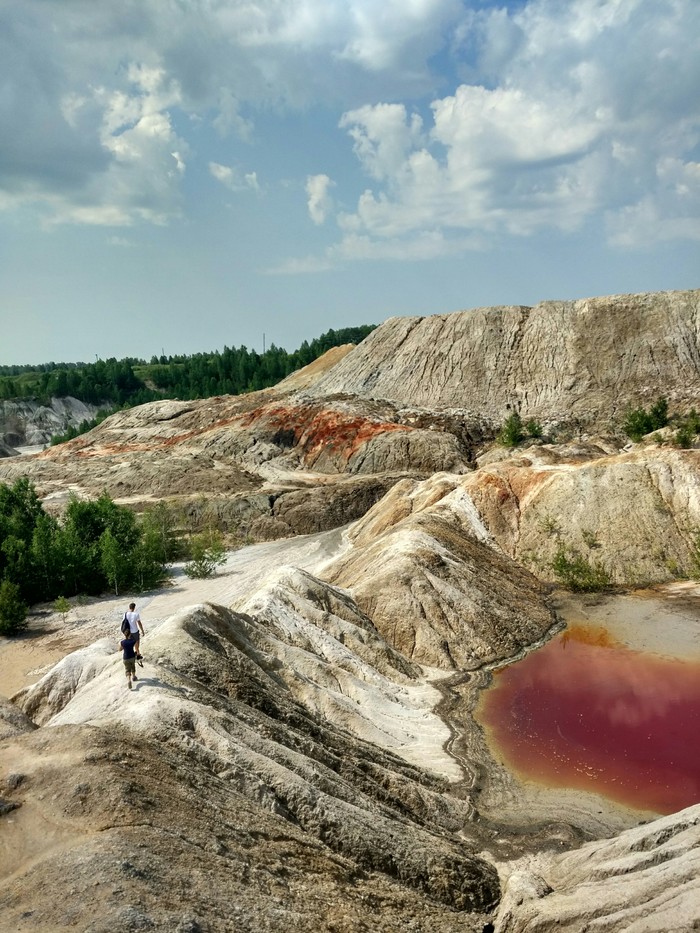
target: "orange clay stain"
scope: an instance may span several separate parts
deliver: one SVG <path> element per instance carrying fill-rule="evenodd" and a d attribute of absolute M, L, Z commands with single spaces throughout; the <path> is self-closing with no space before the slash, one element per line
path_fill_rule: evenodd
<path fill-rule="evenodd" d="M 294 432 L 294 442 L 302 447 L 307 463 L 313 464 L 323 452 L 330 452 L 342 464 L 346 464 L 355 452 L 375 436 L 392 431 L 410 432 L 415 429 L 405 425 L 350 416 L 336 410 L 311 407 L 262 406 L 244 413 L 214 421 L 203 427 L 165 437 L 151 437 L 147 442 L 117 443 L 96 446 L 79 437 L 63 445 L 61 452 L 77 458 L 86 459 L 174 447 L 191 439 L 235 424 L 249 429 L 259 423 L 261 431 L 290 430 Z"/>
<path fill-rule="evenodd" d="M 628 806 L 666 814 L 700 802 L 700 743 L 696 742 L 700 725 L 700 665 L 634 651 L 616 642 L 605 629 L 574 626 L 542 648 L 495 674 L 493 686 L 483 693 L 475 715 L 483 726 L 495 756 L 520 777 L 550 786 L 592 791 Z"/>
<path fill-rule="evenodd" d="M 355 452 L 375 436 L 393 431 L 409 432 L 411 428 L 393 423 L 371 421 L 366 419 L 345 417 L 334 411 L 320 411 L 313 419 L 300 439 L 308 461 L 313 463 L 324 451 L 331 451 L 343 463 L 347 463 Z"/>
<path fill-rule="evenodd" d="M 302 448 L 307 464 L 313 464 L 323 452 L 329 452 L 343 464 L 347 463 L 354 453 L 374 436 L 391 431 L 410 431 L 414 429 L 403 425 L 346 415 L 341 411 L 307 406 L 295 408 L 280 406 L 251 411 L 240 419 L 241 426 L 250 427 L 257 421 L 263 422 L 267 430 L 278 429 L 293 431 L 295 442 Z"/>
<path fill-rule="evenodd" d="M 512 494 L 509 485 L 505 479 L 497 474 L 486 473 L 478 479 L 478 483 L 477 488 L 482 490 L 486 494 L 494 495 L 499 505 L 511 498 Z"/>

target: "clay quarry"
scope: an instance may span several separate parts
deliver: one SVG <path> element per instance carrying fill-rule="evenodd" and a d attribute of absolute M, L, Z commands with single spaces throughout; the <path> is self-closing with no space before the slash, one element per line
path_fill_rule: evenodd
<path fill-rule="evenodd" d="M 509 761 L 484 721 L 483 700 L 499 675 L 568 633 L 618 649 L 700 669 L 700 586 L 697 582 L 700 520 L 700 449 L 675 446 L 667 429 L 634 443 L 619 429 L 626 411 L 665 398 L 676 416 L 700 406 L 700 291 L 618 296 L 387 320 L 357 346 L 337 348 L 273 388 L 237 397 L 154 402 L 113 415 L 87 434 L 39 453 L 0 459 L 0 483 L 28 476 L 47 510 L 59 515 L 71 495 L 90 499 L 104 492 L 138 512 L 161 500 L 222 529 L 236 544 L 214 577 L 192 581 L 176 563 L 162 590 L 75 602 L 65 621 L 48 606 L 35 606 L 27 633 L 0 641 L 0 929 L 4 933 L 159 931 L 170 933 L 359 933 L 583 933 L 661 933 L 700 930 L 700 775 L 697 756 L 678 811 L 628 800 L 595 775 L 578 784 L 537 779 Z M 126 690 L 119 646 L 121 613 L 133 597 L 144 621 L 144 665 L 134 690 Z M 604 569 L 606 586 L 592 594 L 567 592 L 553 567 L 563 551 Z M 542 426 L 539 435 L 510 448 L 498 442 L 498 430 L 513 412 Z M 697 746 L 697 722 L 677 747 Z"/>

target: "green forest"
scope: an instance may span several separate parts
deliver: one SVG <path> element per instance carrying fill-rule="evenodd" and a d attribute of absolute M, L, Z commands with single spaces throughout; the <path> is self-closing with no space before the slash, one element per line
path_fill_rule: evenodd
<path fill-rule="evenodd" d="M 170 536 L 162 507 L 156 507 L 139 518 L 127 508 L 118 505 L 105 493 L 94 501 L 71 500 L 60 521 L 45 512 L 33 486 L 26 478 L 21 478 L 12 486 L 0 484 L 0 634 L 14 634 L 24 627 L 28 604 L 81 594 L 98 595 L 108 590 L 118 594 L 126 590 L 139 591 L 157 586 L 165 576 Z"/>
<path fill-rule="evenodd" d="M 261 354 L 244 346 L 206 353 L 153 357 L 148 362 L 134 358 L 99 360 L 93 363 L 48 363 L 37 366 L 20 365 L 0 366 L 0 399 L 35 398 L 45 401 L 51 398 L 71 396 L 87 403 L 112 408 L 129 407 L 162 398 L 189 400 L 223 394 L 241 394 L 272 386 L 294 371 L 308 364 L 333 347 L 349 343 L 359 343 L 376 325 L 364 325 L 338 330 L 331 329 L 311 342 L 304 341 L 296 351 L 290 352 L 272 345 Z"/>

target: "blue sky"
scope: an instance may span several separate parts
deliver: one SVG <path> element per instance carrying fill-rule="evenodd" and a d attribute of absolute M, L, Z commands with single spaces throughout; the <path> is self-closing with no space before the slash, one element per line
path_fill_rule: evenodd
<path fill-rule="evenodd" d="M 497 3 L 474 0 L 2 0 L 0 18 L 0 364 L 197 352 L 242 345 L 259 350 L 273 342 L 290 350 L 330 328 L 380 322 L 393 315 L 441 313 L 473 307 L 700 286 L 700 4 L 695 0 L 527 0 Z"/>

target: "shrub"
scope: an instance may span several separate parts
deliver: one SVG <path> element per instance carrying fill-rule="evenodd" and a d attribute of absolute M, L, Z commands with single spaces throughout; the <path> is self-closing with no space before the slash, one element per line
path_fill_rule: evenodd
<path fill-rule="evenodd" d="M 504 446 L 509 447 L 515 447 L 524 439 L 525 435 L 523 429 L 522 419 L 518 413 L 514 411 L 507 419 L 501 428 L 498 437 L 498 442 Z"/>
<path fill-rule="evenodd" d="M 72 608 L 70 603 L 64 596 L 60 596 L 53 602 L 53 611 L 57 613 L 61 614 L 63 622 L 65 623 L 66 617 Z"/>
<path fill-rule="evenodd" d="M 611 581 L 610 577 L 603 565 L 598 562 L 591 562 L 574 549 L 568 549 L 562 545 L 558 550 L 551 566 L 558 579 L 569 589 L 579 592 L 592 592 L 604 589 L 610 585 Z"/>
<path fill-rule="evenodd" d="M 3 580 L 0 586 L 0 635 L 16 635 L 27 628 L 27 606 L 21 599 L 19 587 L 15 584 L 8 580 Z"/>
<path fill-rule="evenodd" d="M 696 436 L 700 433 L 700 416 L 695 409 L 691 409 L 691 411 L 683 417 L 677 420 L 678 428 L 674 436 L 674 444 L 681 448 L 690 448 L 694 445 Z"/>
<path fill-rule="evenodd" d="M 600 543 L 595 533 L 589 530 L 582 530 L 582 537 L 584 542 L 588 548 L 592 549 L 600 547 Z"/>
<path fill-rule="evenodd" d="M 627 415 L 623 424 L 623 430 L 632 440 L 636 442 L 649 433 L 664 427 L 668 424 L 668 404 L 666 399 L 662 397 L 647 411 L 643 408 L 630 410 Z"/>
<path fill-rule="evenodd" d="M 542 519 L 539 524 L 539 527 L 542 532 L 550 536 L 557 536 L 560 532 L 560 527 L 558 522 L 553 516 L 547 516 Z"/>
<path fill-rule="evenodd" d="M 674 438 L 674 442 L 675 446 L 685 449 L 691 448 L 693 446 L 695 438 L 695 434 L 687 425 L 683 424 L 676 432 Z"/>
<path fill-rule="evenodd" d="M 214 574 L 217 567 L 226 562 L 226 555 L 222 537 L 218 532 L 211 531 L 193 536 L 190 543 L 191 562 L 184 566 L 184 571 L 189 577 L 199 579 L 208 577 Z"/>

